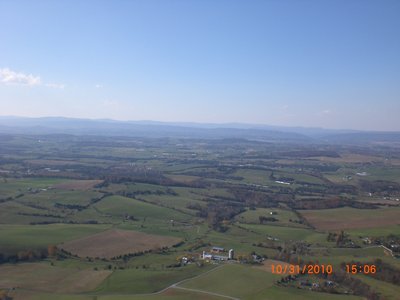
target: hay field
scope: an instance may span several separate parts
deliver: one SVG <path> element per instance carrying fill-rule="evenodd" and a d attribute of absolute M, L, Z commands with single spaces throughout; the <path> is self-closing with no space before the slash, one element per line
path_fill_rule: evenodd
<path fill-rule="evenodd" d="M 304 210 L 299 212 L 316 228 L 320 230 L 339 230 L 384 227 L 399 224 L 400 224 L 400 208 L 396 207 L 375 209 L 359 209 L 347 207 L 342 207 L 344 208 L 316 210 Z"/>
<path fill-rule="evenodd" d="M 59 189 L 70 190 L 83 190 L 81 191 L 89 190 L 94 187 L 94 186 L 103 182 L 103 180 L 72 180 L 64 182 L 54 185 L 53 184 L 53 188 Z"/>
<path fill-rule="evenodd" d="M 85 269 L 61 268 L 42 263 L 22 263 L 24 264 L 6 265 L 0 266 L 0 287 L 10 288 L 15 287 L 30 290 L 60 293 L 77 293 L 90 291 L 94 289 L 109 276 L 113 272 L 106 270 L 95 271 L 90 269 Z"/>
<path fill-rule="evenodd" d="M 169 247 L 180 242 L 182 240 L 178 238 L 150 234 L 134 231 L 112 229 L 82 238 L 70 241 L 60 245 L 59 247 L 80 257 L 88 257 L 111 258 L 121 255 L 156 249 L 162 247 Z"/>

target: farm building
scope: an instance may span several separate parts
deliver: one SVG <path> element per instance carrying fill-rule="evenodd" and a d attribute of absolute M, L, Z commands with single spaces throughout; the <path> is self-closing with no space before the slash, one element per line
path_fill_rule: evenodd
<path fill-rule="evenodd" d="M 234 259 L 234 250 L 232 249 L 230 249 L 228 253 L 228 259 L 230 260 Z"/>
<path fill-rule="evenodd" d="M 203 251 L 202 256 L 201 258 L 205 260 L 211 260 L 213 259 L 213 255 L 205 252 L 206 251 Z"/>
<path fill-rule="evenodd" d="M 224 255 L 218 254 L 223 252 L 217 252 L 219 253 L 215 255 L 214 248 L 222 249 L 224 248 L 213 247 L 211 250 L 212 253 L 208 253 L 205 251 L 204 250 L 201 256 L 201 259 L 206 260 L 213 260 L 220 261 L 233 260 L 234 258 L 234 251 L 235 250 L 231 249 L 228 251 L 228 255 Z M 221 251 L 225 252 L 227 251 L 223 250 Z"/>
<path fill-rule="evenodd" d="M 225 252 L 225 249 L 221 247 L 214 247 L 216 246 L 212 247 L 211 252 L 214 253 L 221 253 Z"/>

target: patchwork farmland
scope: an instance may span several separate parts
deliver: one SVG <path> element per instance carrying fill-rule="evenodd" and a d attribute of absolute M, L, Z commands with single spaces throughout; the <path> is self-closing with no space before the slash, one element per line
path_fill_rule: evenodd
<path fill-rule="evenodd" d="M 44 144 L 34 143 L 30 135 L 20 135 L 1 142 L 0 170 L 4 170 L 0 179 L 0 294 L 13 299 L 102 299 L 345 299 L 396 299 L 399 284 L 396 280 L 400 269 L 400 239 L 398 165 L 399 153 L 396 147 L 347 146 L 345 150 L 336 145 L 291 143 L 290 152 L 286 143 L 217 139 L 191 140 L 93 137 L 89 147 L 84 137 L 74 136 L 41 137 L 52 142 L 51 157 L 43 158 Z M 332 266 L 332 274 L 305 273 L 287 274 L 276 270 L 323 264 Z M 358 267 L 377 266 L 375 274 L 350 274 L 345 265 Z M 64 149 L 75 149 L 72 156 Z M 12 151 L 17 144 L 21 152 Z M 390 154 L 393 160 L 384 159 Z"/>

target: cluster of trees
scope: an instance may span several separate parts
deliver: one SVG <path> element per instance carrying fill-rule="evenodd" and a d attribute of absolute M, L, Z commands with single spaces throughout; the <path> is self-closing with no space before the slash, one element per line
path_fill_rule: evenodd
<path fill-rule="evenodd" d="M 138 256 L 141 256 L 148 253 L 156 253 L 161 254 L 167 252 L 169 248 L 168 246 L 158 246 L 153 249 L 150 249 L 139 251 L 132 253 L 128 253 L 121 255 L 116 256 L 111 258 L 111 260 L 118 260 L 122 259 L 125 262 L 127 262 L 130 258 Z M 177 243 L 173 245 L 171 246 L 177 248 L 178 247 L 184 244 L 184 241 L 181 241 Z M 97 257 L 96 259 L 101 259 Z"/>
<path fill-rule="evenodd" d="M 63 218 L 63 216 L 52 214 L 48 214 L 32 213 L 19 212 L 16 214 L 20 215 L 29 216 L 41 217 L 56 218 Z"/>
<path fill-rule="evenodd" d="M 61 209 L 65 209 L 82 211 L 82 210 L 86 209 L 91 205 L 96 203 L 100 201 L 104 198 L 108 196 L 112 195 L 112 193 L 106 192 L 99 197 L 95 197 L 91 199 L 89 204 L 84 205 L 74 204 L 68 204 L 55 202 L 54 207 Z"/>
<path fill-rule="evenodd" d="M 376 181 L 368 180 L 360 180 L 359 183 L 361 190 L 365 192 L 377 193 L 382 195 L 385 196 L 396 195 L 400 195 L 400 184 L 395 182 L 382 180 L 374 180 Z"/>
<path fill-rule="evenodd" d="M 151 249 L 147 249 L 149 250 L 137 251 L 139 252 L 129 253 L 125 254 L 116 256 L 110 259 L 113 260 L 118 260 L 122 259 L 125 263 L 126 262 L 131 258 L 137 256 L 141 256 L 148 253 L 152 253 L 154 251 Z M 168 249 L 168 247 L 163 247 L 165 248 L 160 248 L 159 251 L 161 251 L 161 252 Z M 97 259 L 99 259 L 98 257 Z"/>
<path fill-rule="evenodd" d="M 117 194 L 119 194 L 123 196 L 131 198 L 135 198 L 138 195 L 158 195 L 156 196 L 167 195 L 175 196 L 179 195 L 173 190 L 174 189 L 168 188 L 165 190 L 158 190 L 160 189 L 154 190 L 148 190 L 128 191 L 122 191 Z"/>
<path fill-rule="evenodd" d="M 273 222 L 280 221 L 274 217 L 260 216 L 259 215 L 259 220 L 260 224 L 264 224 L 266 222 Z"/>
<path fill-rule="evenodd" d="M 340 156 L 336 151 L 330 150 L 317 150 L 310 148 L 308 149 L 303 150 L 285 151 L 279 152 L 280 157 L 281 156 L 295 158 L 320 157 L 318 156 L 321 156 L 335 158 L 339 158 Z"/>
<path fill-rule="evenodd" d="M 244 205 L 250 207 L 278 207 L 278 202 L 282 200 L 278 195 L 271 195 L 271 193 L 266 193 L 266 192 L 253 189 L 245 188 L 231 188 L 230 190 L 234 197 L 234 201 L 240 202 Z"/>
<path fill-rule="evenodd" d="M 346 206 L 361 209 L 374 209 L 379 207 L 370 203 L 359 202 L 354 200 L 338 197 L 329 197 L 331 198 L 308 199 L 294 201 L 289 205 L 293 208 L 298 209 L 307 209 L 311 210 L 316 209 L 327 209 L 344 207 Z"/>
<path fill-rule="evenodd" d="M 241 203 L 223 200 L 217 201 L 212 200 L 214 199 L 210 199 L 206 206 L 203 206 L 198 203 L 191 203 L 187 205 L 187 208 L 192 209 L 197 211 L 196 216 L 198 217 L 205 218 L 210 226 L 215 230 L 221 232 L 225 232 L 228 228 L 226 225 L 237 215 L 245 211 L 245 206 Z"/>
<path fill-rule="evenodd" d="M 3 263 L 14 263 L 26 261 L 35 261 L 43 259 L 49 257 L 58 257 L 59 253 L 58 248 L 54 245 L 50 245 L 45 249 L 33 249 L 21 250 L 17 252 L 13 253 L 0 253 L 0 264 Z"/>
<path fill-rule="evenodd" d="M 388 236 L 378 237 L 370 237 L 371 243 L 379 245 L 383 245 L 388 248 L 392 250 L 395 254 L 400 254 L 400 235 L 390 234 Z"/>
<path fill-rule="evenodd" d="M 337 247 L 356 247 L 350 238 L 348 234 L 346 234 L 342 229 L 340 232 L 336 233 L 329 232 L 327 237 L 327 241 L 334 242 L 335 242 Z"/>
<path fill-rule="evenodd" d="M 14 263 L 22 261 L 33 261 L 42 259 L 47 257 L 47 252 L 44 250 L 25 250 L 23 251 L 17 251 L 19 252 L 13 254 L 5 253 L 0 253 L 0 264 L 3 263 Z"/>
<path fill-rule="evenodd" d="M 65 209 L 76 210 L 80 211 L 86 209 L 89 205 L 88 203 L 87 205 L 71 204 L 56 203 L 55 202 L 54 207 L 61 209 Z"/>
<path fill-rule="evenodd" d="M 278 260 L 284 261 L 295 265 L 304 265 L 304 260 L 300 257 L 310 253 L 309 252 L 308 246 L 310 246 L 304 242 L 300 241 L 296 241 L 296 242 L 285 243 L 275 248 L 280 252 L 274 257 Z"/>
<path fill-rule="evenodd" d="M 223 202 L 213 202 L 208 204 L 206 208 L 207 210 L 207 220 L 210 226 L 215 230 L 221 232 L 225 232 L 228 228 L 226 225 L 237 215 L 245 211 L 245 209 L 242 205 L 238 204 L 229 203 Z"/>
<path fill-rule="evenodd" d="M 351 290 L 354 295 L 362 296 L 370 300 L 378 300 L 382 299 L 380 295 L 375 291 L 372 287 L 360 280 L 356 278 L 352 275 L 347 273 L 343 270 L 334 270 L 336 271 L 327 276 L 323 275 L 330 280 L 335 282 L 346 287 Z"/>
<path fill-rule="evenodd" d="M 367 284 L 360 280 L 354 277 L 354 275 L 348 274 L 344 269 L 344 265 L 347 263 L 341 263 L 343 269 L 336 270 L 330 274 L 324 273 L 314 274 L 319 277 L 324 279 L 333 284 L 321 285 L 313 289 L 318 291 L 332 293 L 341 293 L 340 289 L 336 288 L 339 286 L 346 287 L 349 291 L 342 291 L 347 294 L 350 291 L 352 294 L 362 296 L 370 300 L 382 300 L 381 296 Z M 296 264 L 300 265 L 300 270 L 305 264 L 310 265 L 319 264 L 319 261 L 314 262 L 310 261 L 306 263 L 303 259 L 298 259 L 298 261 L 289 255 L 290 256 L 280 257 L 280 260 L 285 261 L 292 264 Z M 305 274 L 300 274 L 296 276 L 289 275 L 281 278 L 277 283 L 288 283 L 294 281 L 303 276 L 309 276 Z M 375 262 L 376 266 L 378 264 Z"/>

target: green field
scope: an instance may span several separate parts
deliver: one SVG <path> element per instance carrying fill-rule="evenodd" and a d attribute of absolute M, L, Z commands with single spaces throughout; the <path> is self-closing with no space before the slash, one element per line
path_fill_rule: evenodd
<path fill-rule="evenodd" d="M 392 226 L 400 224 L 400 207 L 387 207 L 376 209 L 360 209 L 349 207 L 340 207 L 342 208 L 314 210 L 305 210 L 299 211 L 312 225 L 318 229 L 323 230 L 359 229 L 370 228 L 384 228 L 388 226 L 392 227 Z"/>
<path fill-rule="evenodd" d="M 331 144 L 284 143 L 236 139 L 158 138 L 148 137 L 48 135 L 39 137 L 27 135 L 16 135 L 0 142 L 0 288 L 10 291 L 13 300 L 58 299 L 84 300 L 171 299 L 251 299 L 255 300 L 364 299 L 357 296 L 349 296 L 356 290 L 345 281 L 336 282 L 335 287 L 340 294 L 330 294 L 313 291 L 301 281 L 308 280 L 325 283 L 326 279 L 303 274 L 288 284 L 279 283 L 283 276 L 270 273 L 269 262 L 316 263 L 331 264 L 337 273 L 341 263 L 353 261 L 372 262 L 378 258 L 400 270 L 400 262 L 381 246 L 395 247 L 400 241 L 399 206 L 395 199 L 400 197 L 398 149 L 391 146 L 339 146 Z M 398 287 L 389 283 L 356 275 L 386 299 L 397 299 Z M 234 259 L 227 261 L 201 259 L 202 251 L 225 258 L 229 249 L 234 249 Z M 345 233 L 345 244 L 338 239 L 341 228 Z M 368 236 L 373 242 L 362 242 Z M 160 244 L 172 237 L 171 243 Z M 365 171 L 367 176 L 355 175 Z M 53 248 L 48 245 L 58 245 L 58 250 Z M 225 248 L 220 253 L 215 247 Z M 398 276 L 396 269 L 391 276 Z M 280 180 L 291 184 L 275 182 Z"/>
<path fill-rule="evenodd" d="M 299 291 L 293 288 L 286 289 L 275 286 L 276 281 L 280 276 L 246 266 L 240 265 L 226 265 L 211 272 L 205 276 L 201 276 L 186 281 L 179 286 L 187 288 L 212 292 L 239 298 L 240 299 L 297 299 L 321 299 L 322 294 L 315 293 L 303 290 Z M 353 297 L 324 294 L 322 299 L 362 299 L 358 297 Z"/>
<path fill-rule="evenodd" d="M 91 300 L 95 299 L 100 300 L 160 300 L 162 299 L 181 300 L 193 299 L 194 300 L 222 300 L 227 298 L 225 297 L 221 297 L 198 292 L 189 291 L 177 289 L 170 289 L 162 293 L 146 295 L 84 295 L 58 294 L 56 295 L 57 299 L 64 300 Z M 42 293 L 34 293 L 26 291 L 18 291 L 11 294 L 13 295 L 15 300 L 22 300 L 26 299 L 35 300 L 53 300 L 55 296 L 54 294 Z"/>
<path fill-rule="evenodd" d="M 254 269 L 247 266 L 233 265 L 226 265 L 215 270 L 206 275 L 185 282 L 180 286 L 188 288 L 209 291 L 234 297 L 243 298 L 258 293 L 267 288 L 272 286 L 279 276 L 266 272 Z"/>
<path fill-rule="evenodd" d="M 60 243 L 106 230 L 110 226 L 106 225 L 90 225 L 82 224 L 78 225 L 60 224 L 51 224 L 49 225 L 37 225 L 33 226 L 25 225 L 0 225 L 0 252 L 11 253 L 22 250 L 47 249 L 47 245 L 55 245 Z"/>
<path fill-rule="evenodd" d="M 173 269 L 156 270 L 139 268 L 122 270 L 117 270 L 100 285 L 95 291 L 99 294 L 105 293 L 122 294 L 141 294 L 157 292 L 177 282 L 203 273 L 213 268 L 213 266 L 209 266 L 200 268 L 194 265 L 190 265 L 183 268 Z"/>
<path fill-rule="evenodd" d="M 287 241 L 302 240 L 315 243 L 326 243 L 326 234 L 320 233 L 313 230 L 308 229 L 304 228 L 297 228 L 281 226 L 254 224 L 241 224 L 240 226 L 251 231 L 262 235 L 265 237 L 270 237 L 275 238 L 282 241 Z"/>
<path fill-rule="evenodd" d="M 300 224 L 293 221 L 299 221 L 298 217 L 293 211 L 276 208 L 256 208 L 258 209 L 251 210 L 249 209 L 242 213 L 236 216 L 234 219 L 241 223 L 256 224 L 260 224 L 260 220 L 259 217 L 262 216 L 267 217 L 271 217 L 277 219 L 277 221 L 266 221 L 265 223 L 267 224 L 288 226 L 295 227 L 305 227 L 305 225 Z"/>
<path fill-rule="evenodd" d="M 127 213 L 142 221 L 145 219 L 148 220 L 157 221 L 167 223 L 171 220 L 182 221 L 188 221 L 191 217 L 191 216 L 169 208 L 165 208 L 141 201 L 125 197 L 119 196 L 111 196 L 104 199 L 100 202 L 94 206 L 98 211 L 104 214 L 107 214 L 115 218 L 115 217 L 122 218 L 123 215 Z"/>

